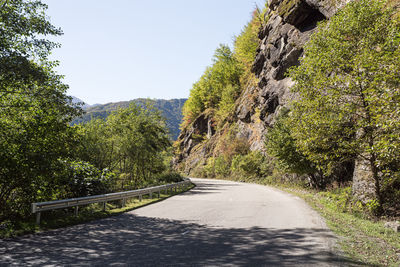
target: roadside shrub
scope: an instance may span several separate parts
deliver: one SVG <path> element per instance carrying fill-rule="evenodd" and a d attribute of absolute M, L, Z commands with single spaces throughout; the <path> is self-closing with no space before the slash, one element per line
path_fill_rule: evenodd
<path fill-rule="evenodd" d="M 289 117 L 289 109 L 282 109 L 273 128 L 269 130 L 266 136 L 266 140 L 265 144 L 267 152 L 270 156 L 275 158 L 277 162 L 277 167 L 284 172 L 295 173 L 300 175 L 307 174 L 312 174 L 317 172 L 316 168 L 315 168 L 313 163 L 298 149 L 296 145 L 296 141 L 292 134 L 291 129 Z"/>
<path fill-rule="evenodd" d="M 356 199 L 353 195 L 351 186 L 341 188 L 337 188 L 333 190 L 326 191 L 317 193 L 324 198 L 320 200 L 331 209 L 339 212 L 343 212 L 350 213 L 356 216 L 363 218 L 370 218 L 376 215 L 379 207 L 377 200 L 370 200 L 366 203 L 362 203 L 360 200 Z"/>
<path fill-rule="evenodd" d="M 109 169 L 100 170 L 95 167 L 89 163 L 80 161 L 64 161 L 65 166 L 65 170 L 62 174 L 61 181 L 62 189 L 60 198 L 68 198 L 81 197 L 102 194 L 112 192 L 114 186 L 115 180 L 115 174 L 108 170 Z"/>
<path fill-rule="evenodd" d="M 222 155 L 227 163 L 228 161 L 230 166 L 232 160 L 235 155 L 245 155 L 250 152 L 248 139 L 237 137 L 237 125 L 233 124 L 228 127 L 225 127 L 229 124 L 226 124 L 224 129 L 215 147 L 214 152 L 218 155 Z"/>
<path fill-rule="evenodd" d="M 207 176 L 205 177 L 214 178 L 215 176 L 215 158 L 213 157 L 211 157 L 207 159 L 207 163 L 205 165 L 203 169 L 204 173 Z"/>
<path fill-rule="evenodd" d="M 215 165 L 214 166 L 215 175 L 218 177 L 228 177 L 230 173 L 230 165 L 228 161 L 223 158 L 225 157 L 222 156 L 220 156 L 216 158 L 214 162 Z"/>
<path fill-rule="evenodd" d="M 158 175 L 156 177 L 157 182 L 158 180 L 158 184 L 176 183 L 177 182 L 183 181 L 183 177 L 177 172 L 171 171 L 170 172 L 166 172 Z"/>
<path fill-rule="evenodd" d="M 271 167 L 267 158 L 261 152 L 257 151 L 253 151 L 245 155 L 238 155 L 234 156 L 232 162 L 231 167 L 232 175 L 237 177 L 241 176 L 245 178 L 265 177 L 271 174 Z"/>
<path fill-rule="evenodd" d="M 322 196 L 326 198 L 326 204 L 331 208 L 338 211 L 343 212 L 349 211 L 351 207 L 352 199 L 352 191 L 351 187 L 348 187 L 344 188 L 340 188 L 330 191 L 322 192 L 318 193 Z"/>
<path fill-rule="evenodd" d="M 400 172 L 390 172 L 385 174 L 385 179 L 383 179 L 382 192 L 382 196 L 384 200 L 384 209 L 388 216 L 400 216 Z"/>

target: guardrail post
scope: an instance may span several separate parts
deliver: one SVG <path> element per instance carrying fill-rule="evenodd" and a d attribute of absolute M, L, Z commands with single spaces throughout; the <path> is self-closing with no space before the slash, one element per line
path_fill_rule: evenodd
<path fill-rule="evenodd" d="M 142 195 L 139 195 L 139 200 L 141 203 L 142 199 Z"/>
<path fill-rule="evenodd" d="M 106 207 L 107 203 L 106 201 L 104 202 L 103 203 L 103 211 L 106 211 Z"/>
<path fill-rule="evenodd" d="M 77 217 L 78 215 L 79 210 L 79 206 L 75 206 L 74 216 Z"/>
<path fill-rule="evenodd" d="M 151 191 L 149 195 L 150 199 L 152 199 L 152 193 Z"/>
<path fill-rule="evenodd" d="M 126 199 L 125 197 L 122 201 L 122 207 L 125 207 L 126 205 Z"/>
<path fill-rule="evenodd" d="M 36 213 L 36 224 L 39 225 L 40 225 L 41 213 L 40 211 Z"/>

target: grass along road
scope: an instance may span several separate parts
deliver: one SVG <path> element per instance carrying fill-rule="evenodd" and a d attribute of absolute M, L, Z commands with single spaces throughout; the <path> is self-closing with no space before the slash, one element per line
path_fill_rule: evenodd
<path fill-rule="evenodd" d="M 48 211 L 44 211 L 42 214 L 42 218 L 40 226 L 37 225 L 35 221 L 35 215 L 32 215 L 28 221 L 20 222 L 15 225 L 8 223 L 3 224 L 3 226 L 0 230 L 0 238 L 9 238 L 37 232 L 45 231 L 79 224 L 95 220 L 117 215 L 154 203 L 164 200 L 170 197 L 193 188 L 195 186 L 191 186 L 190 188 L 183 191 L 179 191 L 171 194 L 161 193 L 158 199 L 157 194 L 153 194 L 153 198 L 151 198 L 147 195 L 144 195 L 141 201 L 137 198 L 128 199 L 125 207 L 121 207 L 119 201 L 109 202 L 107 204 L 107 208 L 104 212 L 102 203 L 98 203 L 85 206 L 80 206 L 78 216 L 74 216 L 74 212 L 73 208 Z"/>

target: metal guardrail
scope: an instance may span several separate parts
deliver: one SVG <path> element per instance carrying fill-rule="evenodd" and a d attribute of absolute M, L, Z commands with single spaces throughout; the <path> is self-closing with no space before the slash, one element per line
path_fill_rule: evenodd
<path fill-rule="evenodd" d="M 191 181 L 188 179 L 184 179 L 184 181 L 176 183 L 157 186 L 141 189 L 129 191 L 99 195 L 84 197 L 68 199 L 43 202 L 32 203 L 32 213 L 36 213 L 36 223 L 40 224 L 41 211 L 45 211 L 59 209 L 73 207 L 75 207 L 75 216 L 79 215 L 78 214 L 79 206 L 91 204 L 96 203 L 103 203 L 103 210 L 106 210 L 106 205 L 108 201 L 122 200 L 122 206 L 125 206 L 127 199 L 135 197 L 139 197 L 141 202 L 143 195 L 149 195 L 151 199 L 153 193 L 157 193 L 159 198 L 162 191 L 163 191 L 172 193 L 173 189 L 176 193 L 178 188 L 182 189 L 190 185 Z"/>

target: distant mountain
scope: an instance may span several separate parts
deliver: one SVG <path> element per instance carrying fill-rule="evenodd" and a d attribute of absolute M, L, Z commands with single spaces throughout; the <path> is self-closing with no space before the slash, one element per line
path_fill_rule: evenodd
<path fill-rule="evenodd" d="M 85 104 L 88 107 L 83 106 L 83 109 L 86 111 L 84 115 L 80 117 L 75 119 L 71 124 L 76 124 L 83 123 L 87 122 L 94 118 L 105 118 L 113 111 L 119 108 L 125 108 L 129 106 L 132 102 L 143 106 L 146 101 L 150 101 L 154 106 L 156 108 L 160 110 L 166 119 L 166 123 L 168 128 L 170 132 L 170 135 L 173 140 L 176 140 L 178 136 L 180 131 L 179 126 L 182 120 L 182 109 L 183 105 L 187 99 L 173 99 L 169 100 L 157 99 L 146 99 L 140 98 L 129 101 L 125 101 L 103 104 L 97 104 L 92 106 Z M 78 100 L 78 102 L 84 102 L 74 97 L 73 98 Z"/>
<path fill-rule="evenodd" d="M 91 106 L 80 99 L 76 97 L 72 96 L 71 95 L 72 99 L 72 103 L 76 104 L 80 104 L 80 106 L 84 109 L 86 109 L 90 107 Z"/>

